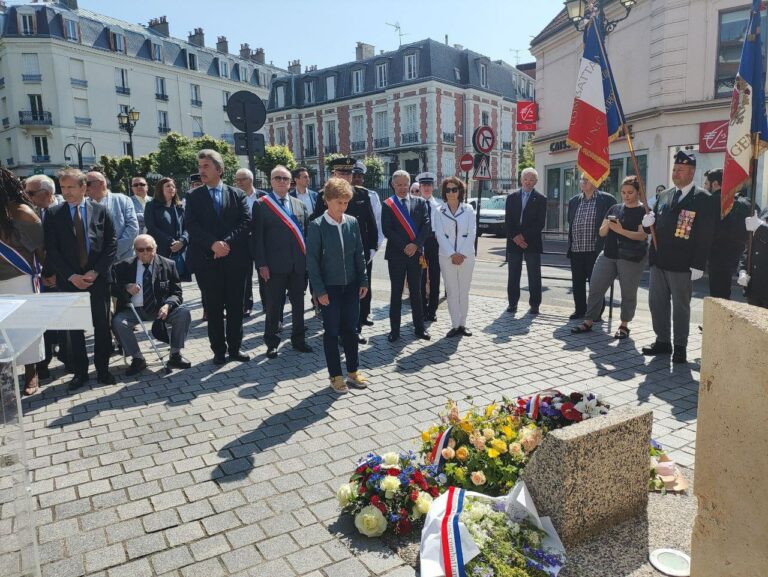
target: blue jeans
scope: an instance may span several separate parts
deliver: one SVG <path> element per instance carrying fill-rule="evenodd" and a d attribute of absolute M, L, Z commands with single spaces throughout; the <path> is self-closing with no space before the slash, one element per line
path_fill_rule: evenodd
<path fill-rule="evenodd" d="M 356 372 L 359 364 L 357 328 L 360 308 L 359 287 L 356 283 L 344 286 L 339 285 L 326 287 L 329 300 L 329 305 L 321 307 L 324 327 L 323 343 L 327 366 L 331 377 L 342 375 L 339 347 L 339 338 L 341 336 L 345 355 L 347 372 Z"/>

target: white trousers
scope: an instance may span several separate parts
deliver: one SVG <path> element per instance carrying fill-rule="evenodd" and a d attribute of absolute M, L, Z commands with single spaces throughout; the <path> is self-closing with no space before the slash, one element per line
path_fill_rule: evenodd
<path fill-rule="evenodd" d="M 461 265 L 455 265 L 451 262 L 451 258 L 439 255 L 440 268 L 446 291 L 449 312 L 453 329 L 466 326 L 469 303 L 469 292 L 475 261 L 474 255 L 468 256 Z"/>

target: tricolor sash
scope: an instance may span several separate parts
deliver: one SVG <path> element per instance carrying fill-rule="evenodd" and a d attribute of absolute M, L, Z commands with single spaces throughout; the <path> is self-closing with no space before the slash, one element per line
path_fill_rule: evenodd
<path fill-rule="evenodd" d="M 40 280 L 41 268 L 34 253 L 32 267 L 23 256 L 11 246 L 0 240 L 0 256 L 7 262 L 22 273 L 31 277 L 32 284 L 34 293 L 40 293 Z"/>
<path fill-rule="evenodd" d="M 394 195 L 384 201 L 393 212 L 395 216 L 405 230 L 410 240 L 414 241 L 416 237 L 416 227 L 408 212 L 407 212 L 399 199 Z"/>
<path fill-rule="evenodd" d="M 288 214 L 286 210 L 275 201 L 270 194 L 260 198 L 259 201 L 272 210 L 275 215 L 289 228 L 296 239 L 302 251 L 302 253 L 306 255 L 306 246 L 303 233 L 295 220 Z"/>
<path fill-rule="evenodd" d="M 541 397 L 540 393 L 529 399 L 526 404 L 526 414 L 530 419 L 535 420 L 537 419 L 539 412 Z"/>
<path fill-rule="evenodd" d="M 445 577 L 466 577 L 464 565 L 461 536 L 459 529 L 459 520 L 463 505 L 465 490 L 454 487 L 449 487 L 445 514 L 441 523 L 441 548 Z"/>
<path fill-rule="evenodd" d="M 447 447 L 452 427 L 449 427 L 439 435 L 430 453 L 428 462 L 437 466 L 438 470 L 442 470 L 445 460 L 442 455 L 442 450 Z"/>

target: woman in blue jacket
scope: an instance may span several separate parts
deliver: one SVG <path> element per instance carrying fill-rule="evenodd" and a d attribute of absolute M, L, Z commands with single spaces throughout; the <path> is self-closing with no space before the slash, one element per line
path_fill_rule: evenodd
<path fill-rule="evenodd" d="M 332 389 L 340 393 L 348 392 L 347 385 L 357 388 L 366 388 L 369 382 L 358 371 L 359 362 L 357 330 L 360 305 L 360 301 L 368 292 L 368 282 L 365 259 L 359 226 L 355 218 L 344 213 L 353 195 L 353 189 L 349 183 L 339 178 L 331 178 L 325 183 L 324 194 L 327 210 L 309 224 L 307 238 L 307 265 L 311 284 L 321 308 L 324 328 L 323 343 Z M 346 383 L 342 375 L 339 342 L 340 336 L 344 349 L 347 373 Z"/>

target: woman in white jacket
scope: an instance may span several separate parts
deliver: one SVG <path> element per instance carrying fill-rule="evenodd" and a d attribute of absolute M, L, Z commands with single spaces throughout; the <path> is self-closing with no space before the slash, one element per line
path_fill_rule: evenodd
<path fill-rule="evenodd" d="M 449 311 L 453 328 L 445 336 L 450 337 L 473 335 L 466 327 L 469 301 L 469 290 L 475 262 L 474 245 L 476 234 L 476 222 L 474 209 L 464 202 L 465 196 L 465 187 L 463 182 L 455 177 L 450 177 L 442 181 L 441 190 L 444 203 L 439 210 L 433 212 L 432 227 L 439 245 L 440 270 L 445 284 Z"/>

